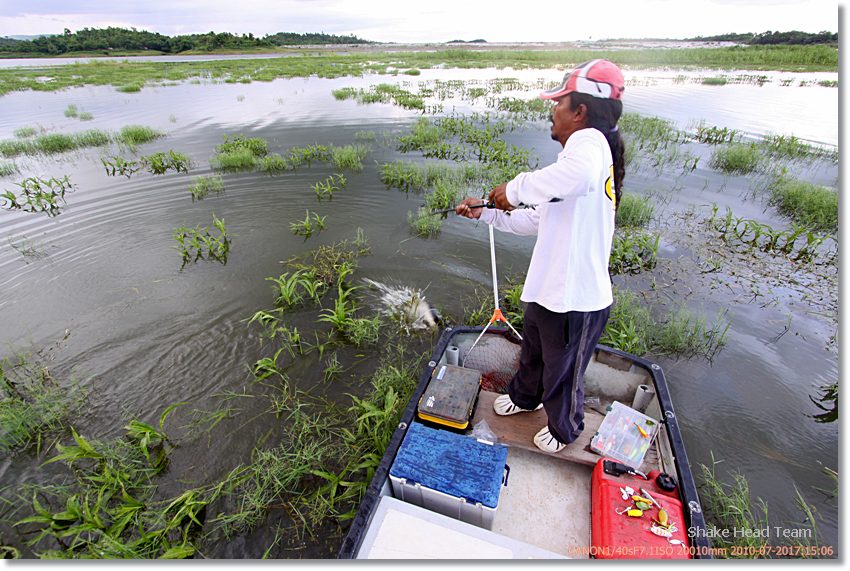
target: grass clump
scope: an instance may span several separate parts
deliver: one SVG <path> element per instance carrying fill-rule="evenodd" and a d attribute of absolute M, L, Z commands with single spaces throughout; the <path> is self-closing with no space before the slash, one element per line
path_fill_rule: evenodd
<path fill-rule="evenodd" d="M 703 318 L 693 316 L 687 309 L 683 308 L 670 312 L 660 321 L 655 319 L 650 308 L 643 305 L 635 293 L 626 290 L 614 289 L 614 301 L 606 327 L 601 338 L 600 343 L 640 356 L 651 354 L 657 355 L 702 356 L 710 360 L 724 345 L 729 323 L 718 317 L 710 327 Z"/>
<path fill-rule="evenodd" d="M 143 84 L 141 83 L 131 83 L 125 85 L 119 86 L 115 89 L 119 92 L 126 93 L 135 93 L 141 91 Z"/>
<path fill-rule="evenodd" d="M 78 146 L 73 136 L 65 134 L 55 133 L 51 133 L 38 136 L 34 139 L 32 148 L 37 152 L 48 154 L 60 153 L 72 150 Z"/>
<path fill-rule="evenodd" d="M 735 143 L 725 146 L 717 147 L 714 151 L 711 158 L 711 166 L 727 174 L 749 174 L 758 168 L 762 161 L 762 156 L 757 145 L 753 143 L 749 144 L 741 143 Z"/>
<path fill-rule="evenodd" d="M 169 171 L 188 173 L 192 165 L 188 155 L 171 150 L 167 152 L 158 152 L 151 155 L 141 157 L 140 162 L 147 167 L 151 173 L 157 175 L 164 174 Z"/>
<path fill-rule="evenodd" d="M 165 133 L 149 127 L 141 125 L 129 125 L 122 128 L 119 132 L 116 138 L 117 141 L 131 147 L 146 143 L 161 137 L 165 136 Z"/>
<path fill-rule="evenodd" d="M 36 135 L 39 131 L 36 127 L 26 126 L 14 130 L 13 134 L 17 138 L 28 138 Z"/>
<path fill-rule="evenodd" d="M 110 141 L 110 136 L 107 132 L 94 129 L 81 132 L 74 135 L 74 143 L 76 147 L 87 147 L 102 146 L 108 144 Z"/>
<path fill-rule="evenodd" d="M 210 192 L 219 193 L 224 192 L 224 184 L 221 176 L 214 175 L 212 176 L 199 176 L 194 179 L 188 190 L 191 193 L 193 202 L 196 200 L 203 200 Z"/>
<path fill-rule="evenodd" d="M 382 165 L 380 177 L 382 182 L 389 188 L 395 188 L 409 194 L 410 191 L 421 192 L 425 187 L 425 175 L 422 169 L 413 163 L 404 161 L 397 161 L 392 163 L 386 163 Z"/>
<path fill-rule="evenodd" d="M 429 210 L 421 207 L 416 213 L 408 212 L 408 222 L 414 235 L 424 238 L 432 238 L 438 236 L 441 230 L 442 220 L 437 216 L 431 215 Z"/>
<path fill-rule="evenodd" d="M 337 168 L 358 171 L 363 171 L 363 160 L 369 152 L 369 147 L 359 144 L 349 145 L 341 147 L 330 147 L 331 160 Z"/>
<path fill-rule="evenodd" d="M 654 206 L 649 197 L 632 194 L 624 194 L 617 208 L 616 215 L 616 227 L 645 227 L 652 219 L 654 212 Z"/>
<path fill-rule="evenodd" d="M 259 158 L 257 161 L 257 167 L 259 171 L 272 175 L 292 169 L 291 165 L 278 153 L 274 153 Z"/>
<path fill-rule="evenodd" d="M 22 357 L 14 364 L 5 359 L 0 362 L 0 457 L 19 451 L 24 450 L 33 445 L 40 451 L 47 435 L 64 426 L 71 414 L 81 403 L 82 394 L 75 389 L 70 391 L 65 387 L 61 387 L 50 374 L 47 368 L 37 363 L 31 363 Z"/>
<path fill-rule="evenodd" d="M 654 268 L 656 264 L 660 234 L 648 232 L 637 229 L 626 227 L 614 235 L 609 263 L 609 271 L 614 275 L 627 274 L 636 274 Z"/>
<path fill-rule="evenodd" d="M 247 138 L 242 135 L 231 137 L 225 135 L 223 143 L 216 148 L 216 155 L 210 160 L 213 167 L 219 170 L 228 171 L 249 170 L 255 168 L 260 160 L 268 154 L 267 142 L 263 139 L 257 138 Z"/>
<path fill-rule="evenodd" d="M 76 105 L 70 104 L 67 107 L 64 112 L 65 117 L 72 118 L 76 118 L 78 115 L 78 110 Z"/>
<path fill-rule="evenodd" d="M 720 86 L 726 85 L 728 82 L 727 78 L 720 76 L 722 77 L 711 77 L 703 78 L 701 82 L 703 85 Z"/>
<path fill-rule="evenodd" d="M 806 182 L 785 177 L 781 177 L 771 185 L 769 203 L 777 207 L 781 213 L 793 219 L 796 223 L 818 231 L 834 233 L 838 231 L 838 224 L 839 206 L 838 193 L 830 189 Z"/>
<path fill-rule="evenodd" d="M 11 161 L 0 161 L 0 177 L 7 176 L 19 172 L 17 165 Z"/>
<path fill-rule="evenodd" d="M 109 559 L 184 558 L 192 556 L 196 551 L 195 541 L 199 539 L 207 506 L 218 497 L 233 478 L 209 487 L 185 490 L 178 496 L 161 500 L 156 497 L 156 478 L 168 467 L 168 454 L 172 446 L 164 430 L 164 421 L 179 403 L 167 408 L 160 417 L 158 426 L 133 419 L 124 428 L 124 437 L 108 441 L 90 440 L 72 429 L 73 444 L 59 445 L 59 453 L 48 462 L 61 462 L 73 478 L 65 485 L 34 489 L 30 498 L 20 498 L 31 503 L 33 514 L 15 523 L 36 536 L 29 543 L 41 558 L 105 558 Z"/>

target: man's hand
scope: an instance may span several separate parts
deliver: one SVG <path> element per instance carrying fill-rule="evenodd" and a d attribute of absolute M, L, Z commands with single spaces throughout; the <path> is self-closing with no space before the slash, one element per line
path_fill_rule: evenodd
<path fill-rule="evenodd" d="M 470 206 L 480 206 L 484 200 L 480 198 L 467 198 L 457 205 L 455 212 L 459 215 L 472 219 L 476 219 L 480 218 L 482 208 L 470 208 Z"/>
<path fill-rule="evenodd" d="M 507 182 L 496 187 L 489 193 L 488 198 L 489 201 L 495 204 L 496 208 L 507 211 L 512 211 L 515 207 L 507 200 L 506 194 Z"/>

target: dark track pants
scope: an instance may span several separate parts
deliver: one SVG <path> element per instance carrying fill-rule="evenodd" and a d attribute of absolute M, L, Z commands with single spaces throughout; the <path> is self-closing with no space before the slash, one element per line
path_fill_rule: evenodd
<path fill-rule="evenodd" d="M 533 409 L 542 402 L 548 417 L 549 432 L 562 443 L 569 443 L 575 440 L 584 428 L 584 374 L 609 316 L 610 307 L 594 312 L 579 312 L 555 313 L 533 302 L 527 304 L 524 312 L 523 333 L 519 369 L 508 385 L 508 392 L 513 403 L 524 409 Z"/>

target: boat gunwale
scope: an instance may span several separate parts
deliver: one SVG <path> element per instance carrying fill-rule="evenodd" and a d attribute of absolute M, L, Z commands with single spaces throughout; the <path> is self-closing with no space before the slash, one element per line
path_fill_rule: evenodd
<path fill-rule="evenodd" d="M 599 343 L 595 349 L 624 358 L 648 371 L 655 388 L 660 408 L 664 416 L 660 421 L 665 428 L 671 447 L 679 481 L 680 494 L 683 501 L 684 515 L 688 522 L 689 537 L 694 558 L 710 559 L 711 544 L 708 538 L 706 523 L 671 398 L 661 366 L 654 362 Z M 416 405 L 424 392 L 435 368 L 454 336 L 464 333 L 480 333 L 482 326 L 446 326 L 443 331 L 429 361 L 423 369 L 416 387 L 404 411 L 362 499 L 338 553 L 338 559 L 355 559 L 381 495 L 381 490 L 388 478 L 392 463 L 410 424 L 415 420 Z M 511 333 L 507 328 L 490 328 L 493 333 Z"/>

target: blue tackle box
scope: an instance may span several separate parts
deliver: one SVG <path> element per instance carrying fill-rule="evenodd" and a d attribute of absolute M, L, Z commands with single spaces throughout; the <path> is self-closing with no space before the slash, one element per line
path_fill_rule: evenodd
<path fill-rule="evenodd" d="M 395 498 L 402 500 L 486 529 L 492 528 L 502 486 L 507 484 L 507 446 L 486 442 L 445 430 L 432 428 L 414 421 L 410 426 L 397 454 L 389 473 Z"/>

